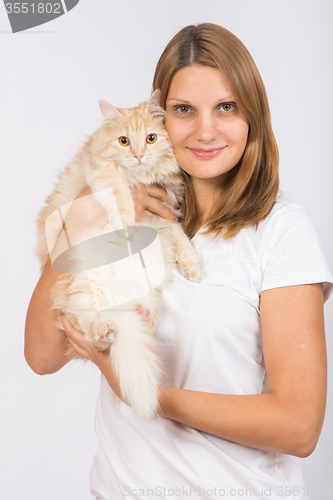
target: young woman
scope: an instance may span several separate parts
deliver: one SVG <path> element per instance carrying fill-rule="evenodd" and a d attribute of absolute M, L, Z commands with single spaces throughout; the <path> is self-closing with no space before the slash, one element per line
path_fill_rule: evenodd
<path fill-rule="evenodd" d="M 93 349 L 62 315 L 65 332 L 77 352 L 94 362 L 101 370 L 101 390 L 96 409 L 96 429 L 100 444 L 91 473 L 91 490 L 98 500 L 151 497 L 167 498 L 195 496 L 201 498 L 229 496 L 248 498 L 307 498 L 300 468 L 296 457 L 308 457 L 315 449 L 323 424 L 326 400 L 326 355 L 323 305 L 333 290 L 332 277 L 327 265 L 312 221 L 301 207 L 287 199 L 279 192 L 277 148 L 272 130 L 266 92 L 255 64 L 245 46 L 225 28 L 211 24 L 184 27 L 168 44 L 157 65 L 153 89 L 161 89 L 161 104 L 166 110 L 165 124 L 183 173 L 186 195 L 182 207 L 184 215 L 183 225 L 197 251 L 202 271 L 201 283 L 189 282 L 179 274 L 161 294 L 157 332 L 165 369 L 160 388 L 160 409 L 155 419 L 143 422 L 121 399 L 118 382 L 106 354 Z M 30 366 L 38 373 L 53 373 L 64 365 L 62 333 L 51 324 L 48 293 L 57 274 L 49 264 L 36 288 L 27 315 L 25 356 Z M 159 186 L 141 186 L 132 190 L 138 220 L 145 216 L 146 209 L 172 220 L 173 216 L 164 205 L 166 194 Z M 103 216 L 100 207 L 94 207 L 93 220 Z"/>

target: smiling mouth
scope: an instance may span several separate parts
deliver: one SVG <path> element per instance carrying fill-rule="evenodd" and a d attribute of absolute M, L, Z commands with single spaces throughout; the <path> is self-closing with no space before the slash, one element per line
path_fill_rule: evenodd
<path fill-rule="evenodd" d="M 224 147 L 220 148 L 209 149 L 187 148 L 196 156 L 200 158 L 210 158 L 214 157 L 222 151 L 222 150 L 226 148 Z"/>

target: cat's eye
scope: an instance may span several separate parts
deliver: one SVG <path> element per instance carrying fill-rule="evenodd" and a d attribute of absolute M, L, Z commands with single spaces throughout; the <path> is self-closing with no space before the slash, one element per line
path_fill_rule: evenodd
<path fill-rule="evenodd" d="M 123 146 L 125 146 L 129 145 L 130 141 L 128 138 L 129 137 L 123 136 L 122 135 L 119 139 L 119 143 Z"/>
<path fill-rule="evenodd" d="M 155 142 L 156 142 L 157 138 L 157 135 L 155 134 L 151 134 L 147 135 L 146 139 L 147 143 L 151 144 Z"/>

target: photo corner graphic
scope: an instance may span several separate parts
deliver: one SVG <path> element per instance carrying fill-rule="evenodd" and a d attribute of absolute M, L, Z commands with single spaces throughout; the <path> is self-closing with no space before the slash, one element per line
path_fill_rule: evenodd
<path fill-rule="evenodd" d="M 20 32 L 49 22 L 65 14 L 74 8 L 78 4 L 80 0 L 60 0 L 56 1 L 34 0 L 28 2 L 24 1 L 12 1 L 4 0 L 4 5 L 8 16 L 12 31 L 14 33 Z"/>
<path fill-rule="evenodd" d="M 60 273 L 67 274 L 78 274 L 87 278 L 94 300 L 91 311 L 111 310 L 115 307 L 126 304 L 150 292 L 162 284 L 165 278 L 166 274 L 162 249 L 158 233 L 155 228 L 146 225 L 124 226 L 119 212 L 117 202 L 111 187 L 96 193 L 76 199 L 54 210 L 47 218 L 45 222 L 45 234 L 48 252 L 53 269 Z M 79 238 L 76 234 L 76 228 L 80 218 L 68 222 L 68 213 L 75 208 L 76 213 L 84 213 L 83 206 L 97 195 L 101 200 L 103 196 L 108 199 L 108 204 L 112 209 L 113 219 L 103 229 L 91 228 L 85 230 Z M 117 293 L 105 283 L 117 282 Z M 103 294 L 96 290 L 96 282 L 103 287 Z M 61 246 L 57 244 L 62 240 Z"/>

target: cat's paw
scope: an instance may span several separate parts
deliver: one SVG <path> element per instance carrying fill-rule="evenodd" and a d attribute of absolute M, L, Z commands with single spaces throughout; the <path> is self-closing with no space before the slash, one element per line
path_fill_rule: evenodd
<path fill-rule="evenodd" d="M 199 281 L 201 273 L 197 257 L 193 249 L 190 244 L 184 247 L 184 245 L 180 248 L 176 249 L 176 262 L 179 270 L 184 277 L 190 281 L 197 282 Z"/>
<path fill-rule="evenodd" d="M 148 308 L 141 305 L 136 308 L 137 313 L 139 314 L 144 322 L 148 322 L 149 317 L 150 313 L 149 309 Z"/>
<path fill-rule="evenodd" d="M 99 318 L 94 322 L 92 330 L 88 335 L 86 335 L 88 342 L 92 343 L 96 348 L 105 349 L 115 342 L 117 337 L 117 330 L 115 326 L 110 319 L 104 318 Z"/>
<path fill-rule="evenodd" d="M 149 309 L 149 308 L 142 305 L 138 306 L 137 305 L 136 311 L 139 315 L 141 319 L 147 326 L 148 330 L 153 331 L 155 331 L 154 330 L 156 326 L 158 315 L 158 309 L 154 307 Z"/>
<path fill-rule="evenodd" d="M 184 262 L 178 262 L 178 266 L 181 273 L 184 277 L 190 281 L 194 282 L 198 282 L 200 278 L 200 270 L 199 266 L 196 262 L 188 261 L 190 262 L 186 262 L 182 261 Z"/>

